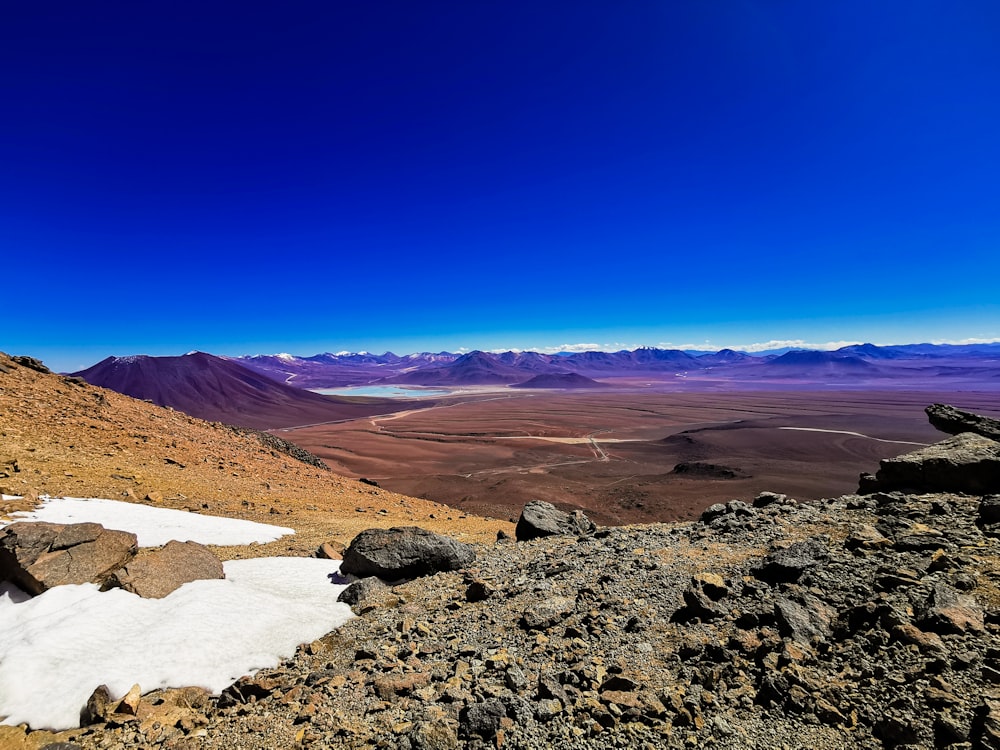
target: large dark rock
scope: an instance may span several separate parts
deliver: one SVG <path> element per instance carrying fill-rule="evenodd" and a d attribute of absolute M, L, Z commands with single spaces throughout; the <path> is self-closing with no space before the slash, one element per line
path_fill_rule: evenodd
<path fill-rule="evenodd" d="M 577 510 L 572 513 L 563 512 L 550 503 L 542 501 L 530 501 L 525 505 L 515 528 L 515 536 L 518 541 L 525 541 L 536 538 L 555 535 L 565 535 L 580 536 L 592 533 L 597 527 L 582 511 Z"/>
<path fill-rule="evenodd" d="M 875 477 L 862 482 L 861 493 L 898 490 L 916 493 L 949 492 L 963 492 L 976 495 L 1000 493 L 1000 442 L 967 431 L 946 440 L 894 458 L 883 459 Z"/>
<path fill-rule="evenodd" d="M 440 571 L 458 570 L 472 563 L 476 556 L 473 547 L 417 527 L 397 527 L 388 529 L 369 529 L 362 532 L 353 539 L 345 553 L 340 568 L 341 573 L 360 577 L 375 576 L 388 580 L 395 580 L 433 574 Z"/>
<path fill-rule="evenodd" d="M 979 415 L 958 409 L 949 405 L 939 404 L 934 404 L 924 409 L 932 426 L 943 432 L 953 435 L 970 432 L 995 440 L 1000 440 L 1000 420 Z"/>
<path fill-rule="evenodd" d="M 207 547 L 192 541 L 183 542 L 171 541 L 164 547 L 145 556 L 133 560 L 114 573 L 109 580 L 110 585 L 117 586 L 145 598 L 163 598 L 185 583 L 197 580 L 224 578 L 223 564 Z"/>
<path fill-rule="evenodd" d="M 96 522 L 66 525 L 41 522 L 19 522 L 6 527 L 0 533 L 0 580 L 10 581 L 29 594 L 36 595 L 56 585 L 90 583 L 105 584 L 113 572 L 130 561 L 138 551 L 136 534 L 114 530 L 108 530 Z"/>

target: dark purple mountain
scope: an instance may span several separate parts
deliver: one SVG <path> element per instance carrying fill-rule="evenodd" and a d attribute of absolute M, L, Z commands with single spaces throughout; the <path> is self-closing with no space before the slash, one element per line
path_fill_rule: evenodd
<path fill-rule="evenodd" d="M 483 385 L 516 383 L 525 379 L 525 372 L 500 362 L 496 356 L 480 351 L 476 351 L 463 355 L 454 361 L 443 366 L 420 369 L 389 378 L 382 381 L 388 383 L 418 385 Z"/>
<path fill-rule="evenodd" d="M 859 357 L 847 355 L 836 352 L 796 350 L 788 352 L 752 369 L 753 373 L 758 376 L 768 376 L 780 378 L 794 378 L 813 379 L 823 382 L 833 377 L 841 378 L 862 377 L 877 377 L 883 373 L 878 366 Z"/>
<path fill-rule="evenodd" d="M 521 388 L 530 389 L 534 388 L 553 389 L 598 389 L 610 387 L 604 384 L 576 373 L 544 373 L 535 376 L 524 382 L 511 385 L 510 388 Z"/>

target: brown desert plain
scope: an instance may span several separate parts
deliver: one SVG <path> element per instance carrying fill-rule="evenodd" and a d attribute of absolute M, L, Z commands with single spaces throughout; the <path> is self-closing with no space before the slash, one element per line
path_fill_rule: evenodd
<path fill-rule="evenodd" d="M 653 389 L 631 392 L 512 392 L 508 390 L 453 397 L 396 413 L 275 432 L 323 458 L 337 473 L 371 479 L 390 491 L 444 503 L 471 513 L 514 521 L 524 503 L 535 498 L 567 508 L 581 508 L 599 524 L 621 524 L 690 519 L 710 504 L 736 498 L 748 500 L 764 489 L 784 493 L 803 501 L 856 491 L 860 472 L 871 470 L 881 458 L 898 455 L 941 439 L 922 411 L 930 403 L 943 402 L 983 414 L 1000 415 L 1000 394 L 983 392 L 897 391 L 769 391 L 721 393 L 657 392 Z"/>

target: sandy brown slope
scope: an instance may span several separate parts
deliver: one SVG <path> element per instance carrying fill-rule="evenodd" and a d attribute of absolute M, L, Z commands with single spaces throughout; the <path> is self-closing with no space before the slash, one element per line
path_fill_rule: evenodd
<path fill-rule="evenodd" d="M 38 493 L 56 496 L 99 497 L 143 502 L 147 495 L 159 493 L 158 505 L 293 527 L 297 534 L 267 545 L 218 550 L 223 557 L 311 553 L 322 541 L 348 542 L 357 532 L 372 526 L 417 525 L 467 540 L 492 540 L 500 529 L 512 531 L 511 524 L 467 515 L 445 506 L 384 491 L 303 463 L 266 447 L 251 434 L 238 434 L 223 424 L 206 422 L 73 379 L 33 370 L 0 353 L 0 488 L 6 494 Z M 18 502 L 7 502 L 0 513 L 19 509 Z"/>

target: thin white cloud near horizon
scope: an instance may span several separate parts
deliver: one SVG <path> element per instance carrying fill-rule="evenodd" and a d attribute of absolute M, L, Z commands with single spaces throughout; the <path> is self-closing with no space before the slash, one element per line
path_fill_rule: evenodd
<path fill-rule="evenodd" d="M 971 337 L 960 339 L 934 339 L 922 341 L 892 342 L 868 342 L 857 339 L 821 342 L 812 342 L 801 339 L 772 340 L 745 344 L 730 344 L 720 345 L 710 341 L 695 343 L 687 343 L 659 342 L 655 344 L 590 343 L 563 344 L 558 346 L 493 348 L 485 350 L 490 353 L 520 352 L 535 352 L 545 354 L 594 351 L 613 352 L 636 349 L 645 346 L 652 346 L 662 349 L 717 351 L 725 349 L 754 353 L 785 348 L 824 351 L 832 351 L 848 346 L 872 343 L 878 346 L 896 346 L 920 343 L 928 343 L 936 345 L 967 345 L 1000 343 L 1000 337 L 988 338 Z M 473 350 L 463 346 L 457 353 L 466 353 Z"/>

